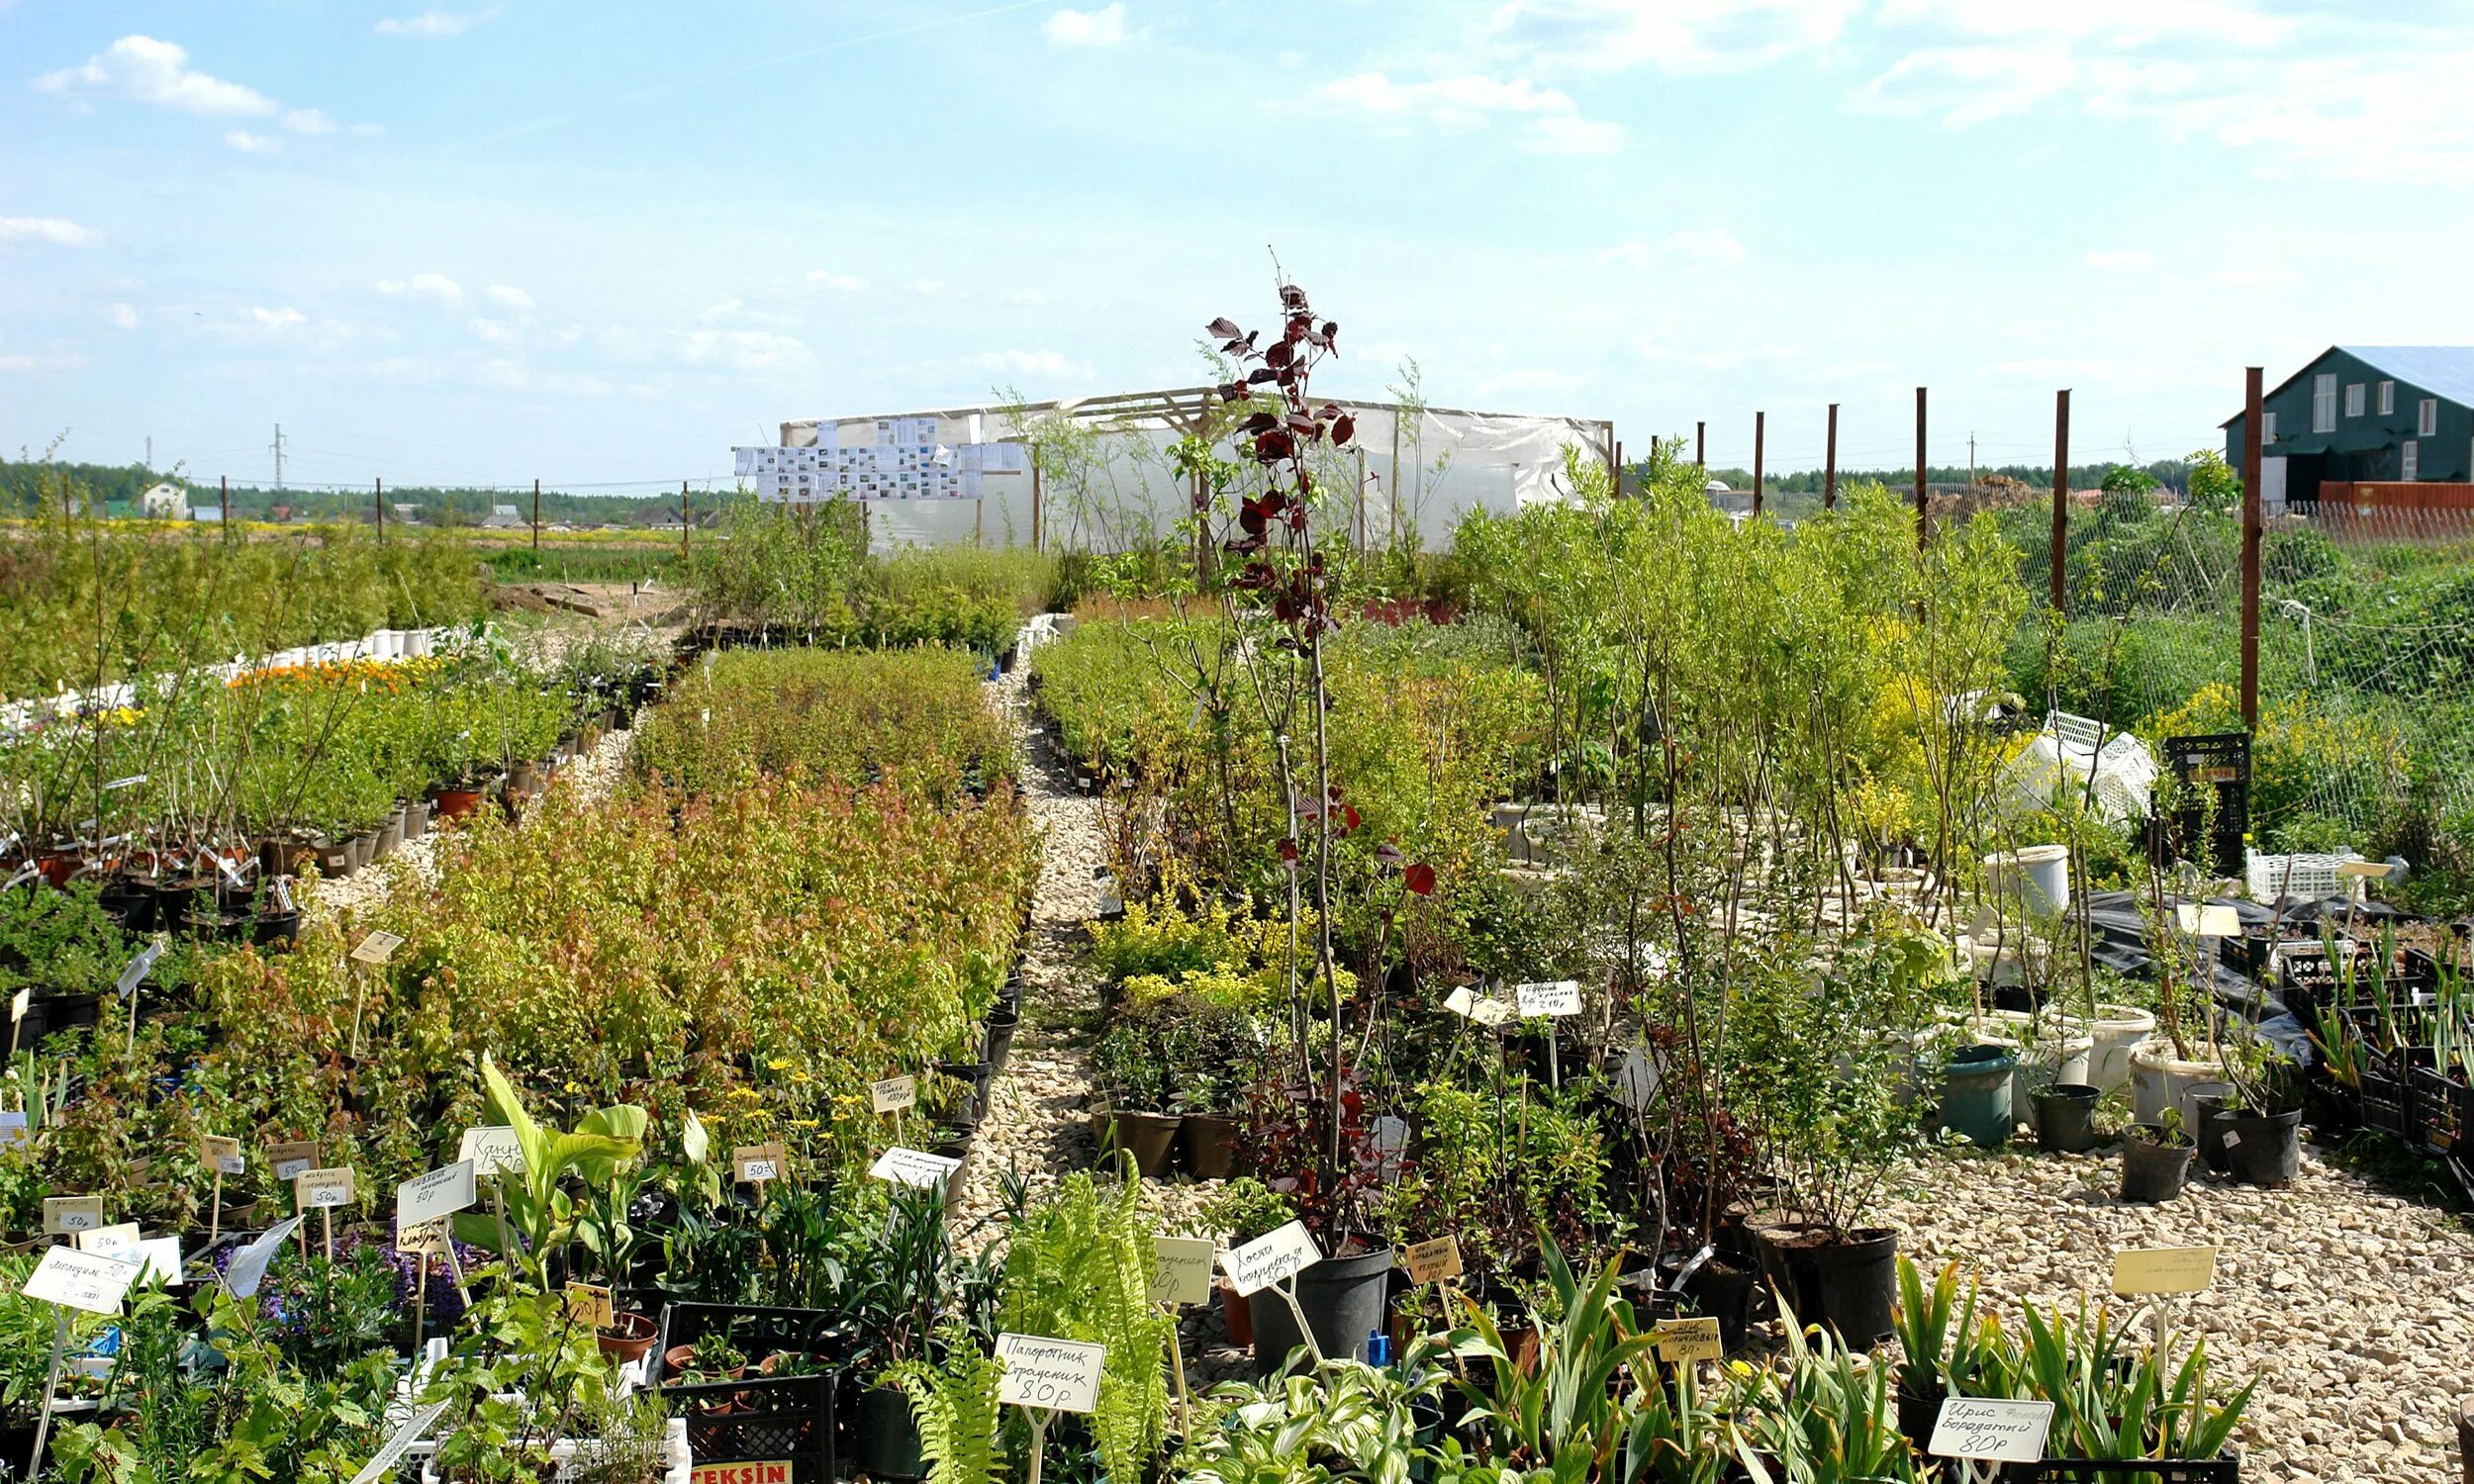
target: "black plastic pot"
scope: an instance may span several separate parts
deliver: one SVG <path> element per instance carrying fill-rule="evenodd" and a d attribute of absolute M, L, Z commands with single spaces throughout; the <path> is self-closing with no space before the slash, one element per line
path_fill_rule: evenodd
<path fill-rule="evenodd" d="M 1737 1265 L 1715 1254 L 1685 1277 L 1682 1294 L 1697 1315 L 1718 1319 L 1723 1343 L 1730 1354 L 1742 1347 L 1749 1325 L 1760 1272 L 1750 1265 Z M 1662 1286 L 1671 1285 L 1673 1272 L 1681 1266 L 1681 1256 L 1663 1257 L 1658 1267 Z"/>
<path fill-rule="evenodd" d="M 138 935 L 149 934 L 154 928 L 157 911 L 157 897 L 149 884 L 122 878 L 104 886 L 98 894 L 98 906 L 119 920 L 125 931 Z"/>
<path fill-rule="evenodd" d="M 2231 1126 L 2231 1115 L 2225 1111 L 2225 1094 L 2200 1093 L 2191 1095 L 2188 1100 L 2196 1115 L 2196 1152 L 2199 1161 L 2214 1174 L 2229 1173 L 2231 1155 L 2224 1137 Z"/>
<path fill-rule="evenodd" d="M 267 947 L 290 944 L 297 939 L 301 920 L 301 913 L 297 909 L 289 912 L 270 910 L 260 912 L 255 916 L 251 936 L 256 946 Z"/>
<path fill-rule="evenodd" d="M 1913 1444 L 1919 1455 L 1929 1458 L 1936 1456 L 1927 1451 L 1926 1446 L 1937 1424 L 1941 1408 L 1948 1395 L 1947 1387 L 1939 1382 L 1923 1389 L 1912 1389 L 1902 1381 L 1896 1388 L 1897 1423 L 1900 1431 Z"/>
<path fill-rule="evenodd" d="M 1001 1069 L 1008 1060 L 1011 1046 L 1019 1027 L 1020 1015 L 1018 1008 L 1000 1002 L 990 1010 L 985 1023 L 984 1054 L 987 1064 L 994 1069 Z"/>
<path fill-rule="evenodd" d="M 1368 1336 L 1387 1330 L 1388 1280 L 1394 1259 L 1393 1250 L 1387 1246 L 1354 1256 L 1329 1257 L 1301 1271 L 1294 1280 L 1297 1302 L 1322 1353 L 1328 1359 L 1363 1358 Z M 1249 1296 L 1256 1369 L 1264 1374 L 1280 1366 L 1303 1341 L 1287 1302 L 1269 1286 Z"/>
<path fill-rule="evenodd" d="M 873 1478 L 915 1479 L 925 1477 L 926 1469 L 921 1456 L 921 1441 L 906 1394 L 897 1387 L 869 1387 L 858 1395 L 852 1427 L 854 1459 L 858 1471 Z"/>
<path fill-rule="evenodd" d="M 2236 1113 L 2223 1116 L 2227 1129 L 2221 1140 L 2227 1146 L 2231 1171 L 2244 1183 L 2278 1187 L 2290 1183 L 2299 1173 L 2301 1110 L 2278 1113 Z"/>
<path fill-rule="evenodd" d="M 2121 1200 L 2136 1203 L 2156 1203 L 2171 1200 L 2180 1194 L 2195 1151 L 2187 1142 L 2169 1145 L 2161 1142 L 2162 1128 L 2154 1125 L 2137 1125 L 2121 1140 L 2122 1169 Z"/>
<path fill-rule="evenodd" d="M 2040 1148 L 2048 1153 L 2086 1154 L 2098 1145 L 2093 1116 L 2102 1093 L 2095 1087 L 2087 1084 L 2057 1083 L 2033 1095 L 2033 1114 Z"/>
<path fill-rule="evenodd" d="M 1823 1324 L 1853 1347 L 1867 1348 L 1893 1335 L 1897 1232 L 1889 1229 L 1859 1229 L 1843 1235 L 1814 1222 L 1770 1227 L 1760 1232 L 1763 1271 L 1794 1311 L 1798 1322 Z"/>

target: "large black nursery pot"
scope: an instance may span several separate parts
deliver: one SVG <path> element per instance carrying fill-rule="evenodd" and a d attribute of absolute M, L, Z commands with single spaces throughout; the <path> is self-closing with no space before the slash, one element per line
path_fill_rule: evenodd
<path fill-rule="evenodd" d="M 921 1456 L 921 1440 L 907 1395 L 898 1387 L 872 1386 L 859 1393 L 852 1428 L 852 1441 L 857 1471 L 876 1479 L 922 1479 L 927 1471 Z"/>
<path fill-rule="evenodd" d="M 1187 1171 L 1199 1179 L 1227 1179 L 1235 1172 L 1237 1121 L 1225 1115 L 1190 1113 L 1186 1115 L 1180 1129 L 1180 1162 Z"/>
<path fill-rule="evenodd" d="M 1395 1254 L 1390 1247 L 1382 1246 L 1362 1254 L 1329 1257 L 1302 1270 L 1294 1280 L 1297 1302 L 1323 1355 L 1328 1359 L 1363 1358 L 1369 1335 L 1387 1331 L 1388 1281 Z M 1270 1286 L 1248 1296 L 1256 1370 L 1267 1373 L 1281 1365 L 1303 1341 L 1287 1302 Z"/>
<path fill-rule="evenodd" d="M 2225 1108 L 2227 1094 L 2222 1091 L 2194 1092 L 2188 1100 L 2196 1116 L 2194 1133 L 2197 1160 L 2211 1172 L 2220 1175 L 2230 1172 L 2231 1152 L 2224 1140 L 2233 1116 Z"/>
<path fill-rule="evenodd" d="M 2121 1200 L 2134 1203 L 2156 1203 L 2174 1199 L 2180 1194 L 2195 1151 L 2188 1142 L 2166 1143 L 2161 1125 L 2139 1124 L 2126 1131 L 2121 1144 L 2123 1166 Z"/>
<path fill-rule="evenodd" d="M 1802 1323 L 1825 1325 L 1852 1346 L 1866 1348 L 1894 1335 L 1895 1269 L 1898 1234 L 1893 1229 L 1861 1228 L 1845 1234 L 1818 1222 L 1795 1222 L 1761 1229 L 1762 1270 Z"/>
<path fill-rule="evenodd" d="M 2238 1112 L 2221 1115 L 2226 1124 L 2220 1139 L 2227 1150 L 2231 1171 L 2244 1183 L 2267 1186 L 2285 1186 L 2299 1174 L 2301 1109 L 2275 1113 Z"/>
<path fill-rule="evenodd" d="M 2033 1111 L 2039 1145 L 2046 1153 L 2086 1153 L 2096 1148 L 2095 1111 L 2102 1093 L 2091 1084 L 2057 1083 L 2033 1095 Z"/>
<path fill-rule="evenodd" d="M 1723 1254 L 1714 1253 L 1683 1276 L 1681 1292 L 1695 1314 L 1719 1320 L 1723 1345 L 1730 1353 L 1742 1347 L 1750 1322 L 1754 1299 L 1760 1275 L 1755 1267 L 1736 1263 Z M 1662 1288 L 1672 1289 L 1690 1254 L 1676 1253 L 1660 1258 L 1657 1269 Z"/>

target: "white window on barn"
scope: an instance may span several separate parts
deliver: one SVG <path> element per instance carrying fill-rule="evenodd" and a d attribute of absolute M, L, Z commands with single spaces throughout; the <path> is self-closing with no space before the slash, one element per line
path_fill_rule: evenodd
<path fill-rule="evenodd" d="M 2437 431 L 2437 399 L 2422 399 L 2419 406 L 2418 428 L 2418 436 L 2434 436 Z"/>
<path fill-rule="evenodd" d="M 2345 391 L 2345 417 L 2354 418 L 2364 416 L 2366 404 L 2366 388 L 2364 384 L 2347 384 Z"/>
<path fill-rule="evenodd" d="M 2277 433 L 2277 414 L 2271 410 L 2262 414 L 2262 443 L 2272 443 L 2276 441 Z"/>
<path fill-rule="evenodd" d="M 2331 432 L 2335 429 L 2338 378 L 2333 374 L 2320 374 L 2315 377 L 2312 428 L 2314 432 Z"/>
<path fill-rule="evenodd" d="M 2419 439 L 2408 439 L 2402 443 L 2401 479 L 2409 483 L 2420 479 L 2419 457 Z"/>
<path fill-rule="evenodd" d="M 2378 383 L 2377 414 L 2384 417 L 2393 415 L 2395 408 L 2395 383 L 2391 380 L 2385 380 Z"/>

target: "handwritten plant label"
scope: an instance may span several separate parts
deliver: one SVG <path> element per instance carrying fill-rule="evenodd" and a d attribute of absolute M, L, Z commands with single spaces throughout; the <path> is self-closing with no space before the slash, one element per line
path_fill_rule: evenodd
<path fill-rule="evenodd" d="M 521 1140 L 511 1126 L 472 1126 L 463 1133 L 459 1149 L 459 1159 L 473 1164 L 476 1177 L 493 1177 L 506 1173 L 523 1174 L 527 1167 Z"/>
<path fill-rule="evenodd" d="M 158 960 L 166 947 L 166 939 L 157 938 L 139 953 L 122 972 L 116 983 L 116 992 L 124 998 L 133 992 Z"/>
<path fill-rule="evenodd" d="M 47 1197 L 44 1202 L 44 1230 L 47 1235 L 61 1235 L 92 1231 L 105 1225 L 103 1198 L 99 1196 Z"/>
<path fill-rule="evenodd" d="M 351 1204 L 355 1194 L 353 1170 L 348 1167 L 305 1170 L 294 1179 L 296 1202 L 301 1209 L 333 1208 Z"/>
<path fill-rule="evenodd" d="M 447 1253 L 450 1237 L 448 1219 L 440 1217 L 430 1220 L 399 1225 L 394 1250 L 400 1254 L 425 1257 L 443 1256 Z"/>
<path fill-rule="evenodd" d="M 1209 1300 L 1216 1245 L 1209 1240 L 1160 1236 L 1154 1238 L 1155 1259 L 1148 1295 L 1149 1303 L 1179 1306 L 1201 1304 Z"/>
<path fill-rule="evenodd" d="M 2186 934 L 2199 937 L 2224 938 L 2240 936 L 2241 931 L 2238 916 L 2234 907 L 2222 905 L 2197 905 L 2183 903 L 2176 906 L 2177 927 Z"/>
<path fill-rule="evenodd" d="M 1444 1008 L 1453 1013 L 1466 1017 L 1472 1017 L 1478 999 L 1471 986 L 1463 985 L 1453 989 L 1444 1002 Z"/>
<path fill-rule="evenodd" d="M 2201 1292 L 2213 1284 L 2220 1248 L 2212 1247 L 2126 1250 L 2116 1253 L 2112 1287 L 2116 1295 L 2127 1296 Z"/>
<path fill-rule="evenodd" d="M 399 1183 L 397 1211 L 399 1224 L 411 1225 L 438 1219 L 468 1208 L 477 1200 L 474 1166 L 470 1161 L 461 1161 Z"/>
<path fill-rule="evenodd" d="M 1929 1451 L 1946 1457 L 1981 1460 L 2034 1462 L 2042 1459 L 2054 1409 L 2052 1402 L 1951 1397 L 1945 1399 L 1928 1443 Z"/>
<path fill-rule="evenodd" d="M 763 1183 L 783 1178 L 787 1165 L 787 1152 L 781 1144 L 768 1144 L 735 1149 L 732 1158 L 735 1179 L 745 1183 Z"/>
<path fill-rule="evenodd" d="M 1477 1025 L 1490 1028 L 1499 1027 L 1517 1018 L 1513 1006 L 1497 999 L 1487 998 L 1476 1001 L 1470 1018 Z"/>
<path fill-rule="evenodd" d="M 1661 1358 L 1675 1363 L 1722 1359 L 1725 1353 L 1720 1322 L 1715 1318 L 1680 1318 L 1658 1321 L 1655 1327 L 1657 1349 Z"/>
<path fill-rule="evenodd" d="M 1403 1250 L 1403 1260 L 1410 1282 L 1414 1284 L 1437 1282 L 1462 1275 L 1464 1271 L 1463 1258 L 1456 1236 L 1445 1236 L 1409 1246 Z"/>
<path fill-rule="evenodd" d="M 2369 861 L 2344 861 L 2337 864 L 2336 873 L 2341 878 L 2386 880 L 2397 869 L 2389 863 Z"/>
<path fill-rule="evenodd" d="M 434 1425 L 451 1404 L 451 1399 L 433 1404 L 413 1414 L 370 1460 L 352 1478 L 349 1484 L 377 1484 L 378 1480 L 388 1477 L 416 1441 Z"/>
<path fill-rule="evenodd" d="M 588 1324 L 599 1330 L 614 1329 L 616 1322 L 612 1290 L 607 1286 L 570 1281 L 563 1289 L 563 1299 L 568 1313 L 579 1323 Z"/>
<path fill-rule="evenodd" d="M 1301 1220 L 1291 1222 L 1252 1242 L 1229 1250 L 1221 1261 L 1237 1292 L 1243 1296 L 1285 1279 L 1322 1260 L 1323 1254 L 1311 1234 Z"/>
<path fill-rule="evenodd" d="M 137 1242 L 123 1253 L 112 1254 L 123 1255 L 141 1262 L 140 1282 L 158 1281 L 169 1287 L 183 1284 L 183 1264 L 179 1239 L 176 1235 Z"/>
<path fill-rule="evenodd" d="M 22 1288 L 25 1297 L 102 1315 L 116 1315 L 128 1290 L 139 1278 L 143 1266 L 138 1261 L 55 1246 L 48 1249 Z"/>
<path fill-rule="evenodd" d="M 125 1222 L 71 1234 L 71 1243 L 79 1251 L 110 1255 L 130 1255 L 143 1240 L 142 1228 L 138 1222 Z"/>
<path fill-rule="evenodd" d="M 1522 1018 L 1579 1015 L 1583 1010 L 1578 980 L 1565 979 L 1553 981 L 1526 982 L 1515 985 L 1515 1000 Z"/>
<path fill-rule="evenodd" d="M 31 1000 L 31 986 L 21 986 L 11 997 L 11 1017 L 13 1022 L 22 1022 L 30 1008 Z"/>
<path fill-rule="evenodd" d="M 200 1157 L 202 1164 L 211 1172 L 223 1175 L 238 1175 L 244 1173 L 246 1166 L 241 1142 L 236 1138 L 207 1135 L 200 1140 Z"/>
<path fill-rule="evenodd" d="M 1005 1365 L 999 1387 L 999 1402 L 1031 1408 L 1089 1414 L 1096 1409 L 1099 1383 L 1106 1352 L 1104 1345 L 1003 1332 L 998 1337 L 997 1355 Z"/>
<path fill-rule="evenodd" d="M 277 1181 L 290 1182 L 315 1167 L 322 1156 L 321 1145 L 314 1140 L 272 1144 L 267 1151 L 271 1170 Z"/>
<path fill-rule="evenodd" d="M 279 1223 L 234 1254 L 224 1273 L 223 1283 L 236 1298 L 245 1299 L 253 1297 L 274 1254 L 300 1225 L 302 1218 L 294 1215 Z"/>
<path fill-rule="evenodd" d="M 913 1107 L 917 1101 L 916 1078 L 910 1075 L 899 1075 L 872 1082 L 870 1088 L 873 1110 L 879 1114 L 896 1112 Z"/>
<path fill-rule="evenodd" d="M 350 951 L 349 958 L 356 962 L 377 966 L 385 965 L 406 939 L 398 935 L 381 930 L 372 930 Z"/>
<path fill-rule="evenodd" d="M 875 1178 L 898 1184 L 920 1188 L 932 1188 L 945 1182 L 962 1162 L 959 1159 L 896 1147 L 887 1151 L 871 1167 L 870 1173 Z"/>

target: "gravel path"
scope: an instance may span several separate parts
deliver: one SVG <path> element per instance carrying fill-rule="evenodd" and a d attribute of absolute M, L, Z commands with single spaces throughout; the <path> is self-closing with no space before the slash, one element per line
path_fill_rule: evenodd
<path fill-rule="evenodd" d="M 2460 1484 L 2453 1425 L 2459 1397 L 2474 1389 L 2474 1236 L 2463 1221 L 2323 1162 L 2306 1148 L 2303 1176 L 2285 1191 L 2246 1186 L 2196 1172 L 2181 1198 L 2155 1207 L 2118 1203 L 2119 1160 L 2101 1156 L 1953 1156 L 1920 1164 L 1906 1194 L 1882 1213 L 1921 1263 L 1960 1259 L 2014 1318 L 2019 1301 L 2074 1306 L 2108 1296 L 2113 1252 L 2128 1248 L 2220 1245 L 2219 1274 L 2212 1290 L 2175 1301 L 2180 1333 L 2205 1335 L 2215 1372 L 2236 1382 L 2254 1374 L 2261 1380 L 2240 1432 L 2244 1481 L 2378 1481 L 2382 1484 Z"/>
<path fill-rule="evenodd" d="M 350 915 L 377 903 L 392 890 L 398 872 L 410 872 L 427 881 L 435 880 L 438 826 L 433 822 L 432 829 L 402 845 L 389 859 L 338 881 L 319 881 L 308 893 L 306 907 L 310 914 L 349 919 Z M 620 781 L 635 732 L 631 728 L 609 731 L 589 754 L 562 767 L 553 778 L 551 787 L 577 789 L 586 801 L 608 796 Z"/>

